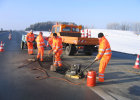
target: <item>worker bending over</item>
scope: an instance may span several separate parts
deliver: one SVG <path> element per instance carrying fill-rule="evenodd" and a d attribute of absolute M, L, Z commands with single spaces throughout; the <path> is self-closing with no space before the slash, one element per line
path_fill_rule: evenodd
<path fill-rule="evenodd" d="M 27 34 L 26 39 L 26 40 L 28 48 L 28 54 L 31 54 L 32 56 L 33 52 L 33 42 L 35 38 L 32 30 Z"/>
<path fill-rule="evenodd" d="M 56 35 L 58 34 L 54 33 L 53 34 L 53 38 L 50 38 L 48 42 L 49 42 L 52 47 L 53 53 L 54 56 L 55 54 L 55 61 L 53 65 L 57 67 L 57 66 L 61 67 L 62 65 L 61 58 L 60 57 L 62 53 L 62 38 Z"/>
<path fill-rule="evenodd" d="M 53 41 L 53 37 L 49 37 L 48 39 L 47 46 L 49 46 L 49 44 L 52 48 Z M 52 50 L 51 49 L 51 51 L 52 51 Z"/>
<path fill-rule="evenodd" d="M 44 49 L 45 44 L 43 36 L 43 34 L 44 33 L 40 32 L 36 39 L 38 51 L 37 58 L 38 60 L 40 57 L 40 61 L 43 61 Z"/>
<path fill-rule="evenodd" d="M 99 48 L 98 53 L 95 59 L 93 60 L 97 61 L 101 59 L 99 67 L 99 82 L 104 82 L 104 75 L 105 69 L 108 63 L 111 58 L 112 53 L 111 50 L 110 45 L 107 39 L 105 38 L 103 33 L 99 33 L 98 35 L 99 43 Z"/>

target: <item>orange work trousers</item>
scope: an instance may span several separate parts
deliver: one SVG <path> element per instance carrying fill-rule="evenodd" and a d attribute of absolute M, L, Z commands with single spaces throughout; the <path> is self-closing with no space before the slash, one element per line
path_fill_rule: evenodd
<path fill-rule="evenodd" d="M 28 50 L 28 54 L 33 54 L 33 43 L 31 42 L 27 42 Z"/>
<path fill-rule="evenodd" d="M 40 57 L 40 61 L 43 61 L 44 49 L 44 47 L 42 46 L 40 47 L 38 47 L 38 51 L 37 58 L 38 60 Z"/>
<path fill-rule="evenodd" d="M 55 59 L 54 66 L 58 66 L 61 67 L 62 66 L 61 57 L 60 57 L 62 53 L 62 50 L 59 50 L 55 55 Z"/>
<path fill-rule="evenodd" d="M 99 82 L 104 82 L 104 75 L 105 69 L 111 58 L 111 55 L 107 56 L 104 55 L 101 59 L 99 67 Z"/>

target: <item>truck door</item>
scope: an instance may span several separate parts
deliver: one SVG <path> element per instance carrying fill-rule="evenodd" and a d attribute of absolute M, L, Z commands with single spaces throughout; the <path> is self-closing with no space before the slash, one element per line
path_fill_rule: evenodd
<path fill-rule="evenodd" d="M 59 33 L 60 31 L 60 26 L 57 26 L 56 31 L 56 33 Z"/>
<path fill-rule="evenodd" d="M 52 33 L 55 33 L 56 27 L 53 27 L 52 29 Z"/>

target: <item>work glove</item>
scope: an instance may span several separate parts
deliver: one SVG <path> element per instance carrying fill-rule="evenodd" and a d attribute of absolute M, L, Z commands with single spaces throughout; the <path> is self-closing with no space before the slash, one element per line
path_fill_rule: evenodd
<path fill-rule="evenodd" d="M 52 50 L 49 50 L 48 54 L 51 54 Z"/>
<path fill-rule="evenodd" d="M 98 61 L 99 59 L 97 57 L 93 60 L 95 61 Z"/>
<path fill-rule="evenodd" d="M 55 52 L 53 52 L 53 55 L 55 55 Z"/>
<path fill-rule="evenodd" d="M 55 49 L 53 52 L 53 54 L 54 56 L 57 52 Z"/>

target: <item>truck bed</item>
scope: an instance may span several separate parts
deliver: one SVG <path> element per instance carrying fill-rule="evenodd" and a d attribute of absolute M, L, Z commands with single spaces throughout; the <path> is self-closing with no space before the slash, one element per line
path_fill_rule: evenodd
<path fill-rule="evenodd" d="M 65 43 L 79 45 L 98 45 L 99 43 L 99 42 L 98 38 L 85 38 L 77 37 L 73 37 L 61 36 L 62 38 L 62 42 Z"/>

